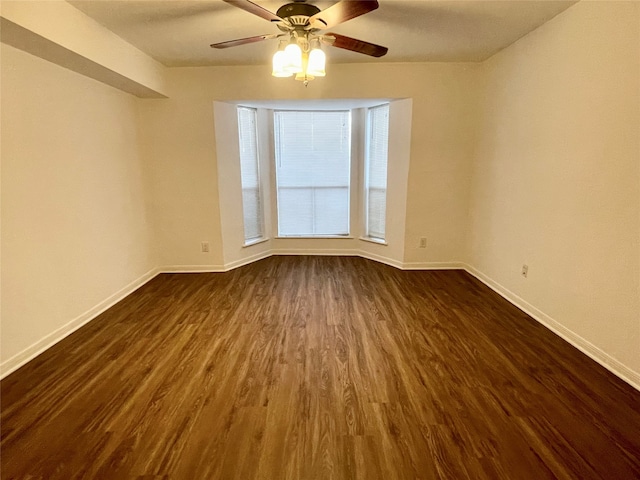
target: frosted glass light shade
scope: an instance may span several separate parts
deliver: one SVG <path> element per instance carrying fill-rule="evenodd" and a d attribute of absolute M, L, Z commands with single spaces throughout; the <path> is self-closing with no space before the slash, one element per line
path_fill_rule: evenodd
<path fill-rule="evenodd" d="M 306 72 L 307 70 L 307 74 L 316 77 L 324 77 L 326 73 L 325 69 L 326 57 L 325 53 L 319 48 L 316 48 L 310 51 Z"/>
<path fill-rule="evenodd" d="M 298 73 L 302 71 L 302 52 L 300 48 L 297 44 L 293 43 L 287 46 L 284 51 L 286 58 L 284 69 L 292 73 Z"/>
<path fill-rule="evenodd" d="M 277 77 L 290 77 L 293 73 L 285 68 L 286 63 L 287 59 L 285 52 L 280 50 L 274 54 L 273 59 L 273 67 L 272 76 Z"/>

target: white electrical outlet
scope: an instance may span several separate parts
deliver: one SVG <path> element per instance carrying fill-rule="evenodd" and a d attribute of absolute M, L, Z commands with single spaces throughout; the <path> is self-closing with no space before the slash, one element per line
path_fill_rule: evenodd
<path fill-rule="evenodd" d="M 526 278 L 527 278 L 528 274 L 528 264 L 527 266 L 526 264 L 522 266 L 521 275 Z"/>
<path fill-rule="evenodd" d="M 426 248 L 427 246 L 427 238 L 425 237 L 421 237 L 420 240 L 419 244 L 419 248 Z"/>
<path fill-rule="evenodd" d="M 205 241 L 202 241 L 201 244 L 201 251 L 202 253 L 206 253 L 210 251 L 210 249 L 209 242 Z"/>

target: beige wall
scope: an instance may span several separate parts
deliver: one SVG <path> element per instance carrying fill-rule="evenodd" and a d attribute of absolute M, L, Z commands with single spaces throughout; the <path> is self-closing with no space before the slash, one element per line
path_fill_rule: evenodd
<path fill-rule="evenodd" d="M 0 0 L 0 39 L 5 43 L 109 85 L 144 98 L 164 98 L 164 77 L 165 67 L 65 1 L 57 0 Z"/>
<path fill-rule="evenodd" d="M 584 349 L 640 385 L 640 4 L 636 2 L 580 2 L 483 64 L 486 88 L 482 94 L 483 109 L 479 122 L 477 155 L 475 159 L 470 216 L 470 263 L 493 285 Z M 523 263 L 529 266 L 528 279 L 519 275 Z"/>
<path fill-rule="evenodd" d="M 326 78 L 314 80 L 307 88 L 291 79 L 276 79 L 270 76 L 267 66 L 187 68 L 169 70 L 170 100 L 146 100 L 142 107 L 142 121 L 145 149 L 154 179 L 154 213 L 159 222 L 158 243 L 163 246 L 161 265 L 206 266 L 220 267 L 224 264 L 220 218 L 218 191 L 213 101 L 339 98 L 411 98 L 413 119 L 406 214 L 404 261 L 424 264 L 459 261 L 464 247 L 467 213 L 468 174 L 473 146 L 476 64 L 360 64 L 355 65 L 331 65 Z M 288 242 L 286 246 L 274 245 L 276 249 L 342 250 L 345 240 L 314 240 Z M 210 241 L 213 245 L 209 254 L 200 253 L 200 241 Z M 418 249 L 420 236 L 428 237 L 428 248 Z"/>
<path fill-rule="evenodd" d="M 8 46 L 2 45 L 1 62 L 2 253 L 1 360 L 4 372 L 47 346 L 73 327 L 87 320 L 120 294 L 127 292 L 157 264 L 150 251 L 148 218 L 145 204 L 145 182 L 142 162 L 138 150 L 137 98 Z"/>

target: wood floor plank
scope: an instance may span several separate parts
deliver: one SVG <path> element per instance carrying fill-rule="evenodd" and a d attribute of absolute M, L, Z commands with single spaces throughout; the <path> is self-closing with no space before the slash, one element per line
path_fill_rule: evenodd
<path fill-rule="evenodd" d="M 0 471 L 1 479 L 184 479 L 347 480 L 462 479 L 640 479 L 640 394 L 466 273 L 459 271 L 401 271 L 372 261 L 346 257 L 272 257 L 223 274 L 162 274 L 1 382 Z"/>

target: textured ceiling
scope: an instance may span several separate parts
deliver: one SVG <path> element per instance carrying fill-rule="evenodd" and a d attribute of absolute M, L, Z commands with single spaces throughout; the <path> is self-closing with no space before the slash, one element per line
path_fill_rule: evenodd
<path fill-rule="evenodd" d="M 389 47 L 389 54 L 379 59 L 330 47 L 326 49 L 329 60 L 334 63 L 374 62 L 472 62 L 483 61 L 544 23 L 576 2 L 547 0 L 539 1 L 517 0 L 488 1 L 480 0 L 446 1 L 430 1 L 380 0 L 380 7 L 374 11 L 335 27 L 331 31 Z M 268 64 L 278 42 L 274 40 L 219 50 L 210 48 L 209 44 L 245 37 L 279 32 L 276 26 L 261 18 L 234 7 L 220 0 L 179 1 L 133 0 L 83 0 L 69 2 L 136 47 L 167 66 L 249 65 Z M 286 2 L 253 0 L 273 12 Z M 336 1 L 310 1 L 321 9 L 331 6 Z"/>

